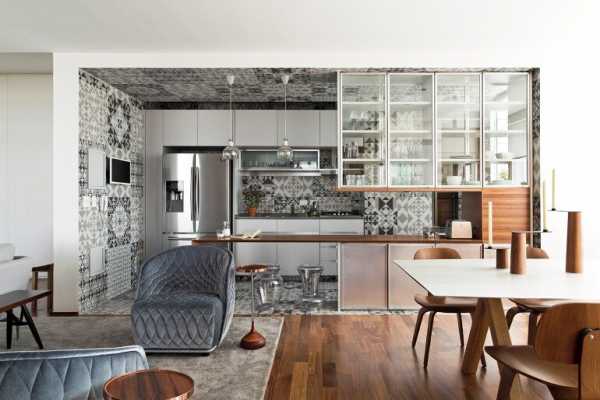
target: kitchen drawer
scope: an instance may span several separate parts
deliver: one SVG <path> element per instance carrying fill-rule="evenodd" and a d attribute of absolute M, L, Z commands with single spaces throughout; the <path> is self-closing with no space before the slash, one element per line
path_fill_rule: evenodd
<path fill-rule="evenodd" d="M 358 219 L 320 219 L 320 234 L 364 234 L 364 223 L 362 219 L 356 218 Z"/>
<path fill-rule="evenodd" d="M 285 234 L 319 234 L 319 219 L 278 219 L 278 233 Z"/>
<path fill-rule="evenodd" d="M 439 243 L 435 246 L 437 247 L 450 248 L 456 250 L 460 254 L 461 258 L 482 258 L 481 252 L 482 252 L 482 244 L 463 244 L 443 243 Z"/>
<path fill-rule="evenodd" d="M 235 234 L 251 233 L 256 231 L 260 229 L 264 233 L 277 233 L 277 220 L 269 219 L 236 219 Z"/>
<path fill-rule="evenodd" d="M 338 266 L 337 261 L 325 261 L 327 262 L 322 262 L 319 264 L 323 267 L 323 271 L 322 275 L 337 275 L 338 273 Z"/>
<path fill-rule="evenodd" d="M 330 261 L 337 262 L 338 251 L 336 243 L 320 243 L 319 246 L 320 255 L 320 259 L 321 263 Z"/>

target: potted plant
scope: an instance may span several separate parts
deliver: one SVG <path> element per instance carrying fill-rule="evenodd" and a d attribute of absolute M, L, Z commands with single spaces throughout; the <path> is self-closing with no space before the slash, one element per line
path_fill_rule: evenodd
<path fill-rule="evenodd" d="M 257 210 L 260 200 L 264 197 L 264 193 L 261 191 L 253 189 L 242 192 L 244 202 L 247 208 L 248 215 L 252 217 L 256 216 Z"/>

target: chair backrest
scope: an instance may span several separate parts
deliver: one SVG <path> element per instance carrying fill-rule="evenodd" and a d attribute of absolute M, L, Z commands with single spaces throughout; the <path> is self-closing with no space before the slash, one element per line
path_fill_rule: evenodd
<path fill-rule="evenodd" d="M 549 361 L 572 364 L 579 363 L 580 355 L 581 333 L 584 329 L 589 328 L 595 329 L 600 327 L 600 303 L 570 303 L 555 306 L 544 312 L 540 320 L 535 340 L 535 351 L 541 359 Z"/>
<path fill-rule="evenodd" d="M 101 349 L 34 351 L 12 352 L 0 353 L 0 400 L 29 399 L 60 400 L 103 399 L 103 384 L 112 377 L 126 373 L 149 368 L 148 363 L 143 349 L 139 346 L 125 346 L 125 347 Z"/>
<path fill-rule="evenodd" d="M 460 259 L 461 257 L 459 253 L 455 250 L 450 248 L 424 248 L 416 251 L 414 255 L 414 260 L 431 259 Z"/>
<path fill-rule="evenodd" d="M 549 257 L 548 255 L 543 249 L 530 246 L 527 246 L 526 251 L 526 258 L 533 259 L 548 259 Z"/>

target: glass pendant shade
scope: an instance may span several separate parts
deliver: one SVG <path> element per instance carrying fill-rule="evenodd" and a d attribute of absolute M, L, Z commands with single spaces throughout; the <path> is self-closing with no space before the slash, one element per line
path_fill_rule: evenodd
<path fill-rule="evenodd" d="M 277 153 L 277 159 L 285 161 L 292 161 L 293 155 L 293 151 L 289 144 L 287 137 L 287 85 L 289 81 L 289 75 L 285 74 L 281 77 L 284 88 L 284 125 L 283 144 L 278 148 Z"/>
<path fill-rule="evenodd" d="M 239 149 L 235 145 L 233 140 L 234 136 L 234 118 L 232 104 L 232 88 L 235 78 L 234 74 L 226 76 L 229 87 L 229 97 L 231 120 L 231 136 L 226 147 L 222 150 L 222 160 L 232 160 L 238 158 L 240 154 Z"/>
<path fill-rule="evenodd" d="M 231 160 L 235 159 L 239 157 L 239 150 L 234 144 L 233 140 L 230 139 L 227 146 L 223 149 L 222 155 L 222 159 L 225 160 Z"/>
<path fill-rule="evenodd" d="M 291 161 L 293 157 L 293 150 L 289 145 L 288 139 L 284 137 L 283 144 L 278 148 L 277 153 L 277 158 L 281 160 L 287 161 Z"/>

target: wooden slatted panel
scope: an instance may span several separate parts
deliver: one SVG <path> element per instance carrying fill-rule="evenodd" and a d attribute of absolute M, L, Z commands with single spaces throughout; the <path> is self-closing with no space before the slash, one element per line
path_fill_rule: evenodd
<path fill-rule="evenodd" d="M 484 241 L 488 242 L 488 202 L 492 200 L 493 206 L 493 237 L 494 243 L 510 243 L 512 231 L 525 231 L 530 229 L 530 199 L 529 188 L 495 188 L 493 189 L 484 189 L 482 196 L 482 228 Z"/>

